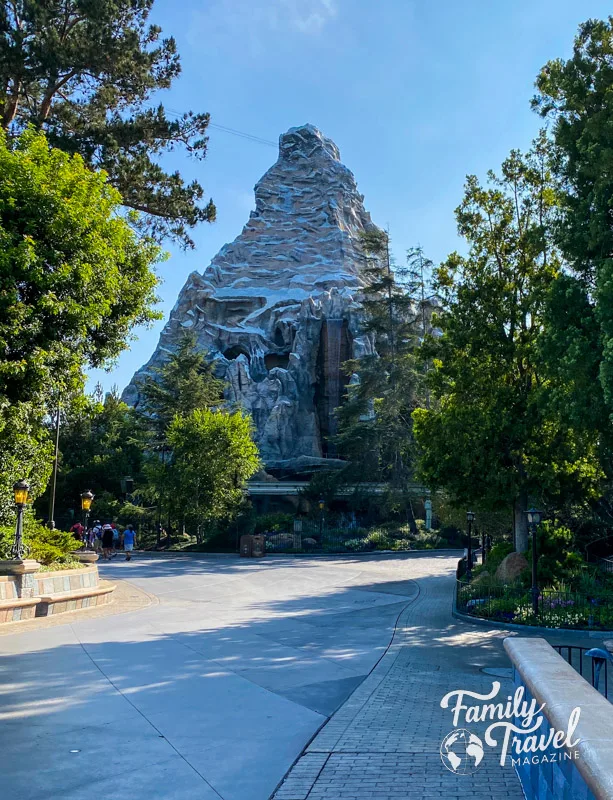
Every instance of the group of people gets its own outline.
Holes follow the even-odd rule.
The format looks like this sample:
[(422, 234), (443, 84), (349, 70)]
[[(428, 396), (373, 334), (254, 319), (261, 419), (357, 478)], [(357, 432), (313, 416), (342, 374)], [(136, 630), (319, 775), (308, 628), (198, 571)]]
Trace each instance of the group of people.
[(136, 532), (132, 524), (128, 524), (122, 533), (115, 523), (109, 521), (103, 524), (99, 520), (95, 520), (92, 526), (88, 530), (79, 522), (75, 523), (70, 530), (73, 534), (74, 538), (83, 543), (86, 549), (94, 550), (96, 552), (102, 553), (102, 557), (106, 560), (113, 558), (122, 550), (125, 552), (126, 560), (130, 561), (136, 542)]

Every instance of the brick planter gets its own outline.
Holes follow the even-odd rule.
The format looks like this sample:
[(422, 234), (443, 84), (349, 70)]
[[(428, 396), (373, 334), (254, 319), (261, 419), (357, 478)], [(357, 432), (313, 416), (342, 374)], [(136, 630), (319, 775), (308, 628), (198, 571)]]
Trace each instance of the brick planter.
[(41, 566), (35, 562), (19, 561), (0, 563), (0, 568), (4, 574), (0, 574), (0, 624), (53, 615), (85, 608), (89, 608), (111, 602), (115, 586), (107, 582), (100, 585), (97, 565), (93, 564), (77, 569), (48, 572), (35, 571)]

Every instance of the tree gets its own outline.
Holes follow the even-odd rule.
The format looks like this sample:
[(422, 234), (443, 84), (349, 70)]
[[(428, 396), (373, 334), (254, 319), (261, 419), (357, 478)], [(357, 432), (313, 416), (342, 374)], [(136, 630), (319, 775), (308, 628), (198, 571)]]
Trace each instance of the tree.
[(105, 365), (125, 349), (132, 327), (160, 317), (151, 309), (157, 280), (152, 268), (160, 256), (159, 250), (151, 241), (138, 239), (126, 221), (116, 215), (121, 200), (116, 190), (109, 186), (103, 173), (89, 171), (79, 156), (71, 157), (58, 150), (49, 148), (44, 136), (28, 130), (15, 143), (0, 135), (0, 393), (10, 404), (48, 398), (51, 391), (64, 390), (81, 383), (83, 367)]
[(420, 474), (428, 486), (447, 490), (456, 505), (492, 511), (512, 506), (514, 510), (515, 548), (522, 552), (527, 549), (526, 512), (529, 500), (552, 503), (594, 492), (601, 475), (598, 453), (598, 437), (587, 419), (579, 428), (573, 425), (560, 402), (566, 387), (544, 359), (542, 337), (547, 315), (549, 293), (560, 271), (560, 257), (551, 236), (557, 200), (549, 171), (546, 139), (541, 135), (527, 156), (514, 151), (503, 164), (500, 178), (489, 172), (489, 186), (483, 187), (474, 175), (468, 178), (463, 202), (456, 211), (459, 232), (470, 245), (466, 258), (454, 252), (438, 270), (438, 289), (443, 299), (443, 310), (436, 320), (444, 333), (424, 346), (424, 356), (432, 360), (431, 384), (435, 405), (413, 412), (415, 435), (421, 450)]
[(43, 423), (44, 409), (32, 403), (24, 402), (9, 404), (6, 398), (0, 398), (0, 525), (14, 524), (15, 510), (13, 495), (13, 482), (26, 476), (30, 487), (30, 493), (34, 498), (43, 491), (50, 476), (53, 450), (51, 439)]
[(173, 453), (166, 474), (176, 515), (181, 517), (201, 542), (205, 527), (232, 516), (242, 500), (244, 484), (260, 467), (257, 447), (252, 438), (253, 428), (251, 420), (239, 411), (231, 413), (200, 408), (184, 415), (175, 417), (168, 430), (168, 440)]
[(213, 201), (202, 204), (204, 192), (197, 180), (186, 184), (178, 172), (168, 174), (159, 163), (159, 157), (180, 147), (199, 160), (206, 156), (209, 114), (188, 112), (170, 120), (162, 105), (153, 106), (154, 94), (169, 88), (182, 69), (174, 38), (161, 38), (161, 29), (147, 22), (155, 0), (13, 0), (0, 6), (0, 115), (4, 129), (22, 131), (28, 123), (45, 130), (52, 145), (72, 154), (79, 153), (89, 167), (106, 171), (113, 186), (120, 191), (125, 206), (143, 212), (147, 230), (157, 238), (171, 236), (192, 247), (189, 230), (200, 222), (216, 219)]
[[(582, 308), (582, 318), (575, 315), (569, 332), (565, 313), (557, 319), (556, 337), (565, 356), (563, 361), (569, 381), (576, 374), (586, 375), (585, 364), (580, 360), (586, 347), (575, 345), (575, 333), (583, 343), (589, 337), (589, 363), (597, 356), (599, 364), (595, 375), (597, 379), (584, 397), (576, 394), (573, 399), (583, 408), (586, 397), (599, 403), (601, 390), (610, 416), (613, 412), (613, 140), (611, 133), (613, 121), (613, 16), (606, 21), (590, 20), (582, 24), (575, 40), (573, 57), (566, 61), (559, 59), (547, 63), (537, 78), (538, 93), (532, 105), (543, 117), (550, 119), (556, 171), (559, 177), (561, 212), (555, 228), (556, 237), (567, 261), (570, 274), (563, 275), (556, 290), (558, 306), (561, 297), (572, 298), (574, 306)], [(610, 440), (610, 419), (602, 430), (605, 437)]]
[(199, 350), (194, 335), (186, 333), (181, 339), (175, 352), (160, 366), (152, 369), (139, 386), (139, 396), (138, 411), (145, 416), (154, 445), (165, 444), (166, 434), (175, 415), (184, 416), (197, 409), (205, 409), (219, 404), (223, 398), (224, 382), (214, 376), (214, 365), (207, 362), (205, 354)]
[[(56, 496), (57, 522), (65, 525), (80, 513), (80, 493), (85, 490), (91, 490), (95, 495), (94, 513), (101, 518), (110, 512), (106, 509), (109, 504), (117, 506), (125, 499), (121, 480), (128, 476), (133, 478), (137, 486), (143, 484), (142, 420), (135, 410), (120, 400), (117, 390), (113, 389), (102, 399), (98, 393), (84, 397), (66, 407), (62, 415), (59, 465)], [(41, 513), (45, 515), (47, 498), (43, 496), (37, 505)]]
[(89, 171), (79, 156), (72, 157), (56, 149), (50, 149), (43, 134), (28, 130), (15, 141), (0, 133), (0, 452), (0, 514), (6, 514), (13, 481), (25, 476), (31, 484), (33, 497), (43, 489), (49, 475), (51, 447), (44, 417), (56, 408), (58, 395), (73, 396), (82, 389), (84, 367), (106, 365), (125, 348), (132, 327), (159, 317), (152, 309), (157, 280), (152, 267), (159, 258), (159, 248), (149, 240), (139, 239), (126, 221), (116, 215), (121, 199), (102, 174)]
[(340, 426), (338, 441), (341, 453), (351, 461), (350, 475), (369, 475), (370, 479), (390, 481), (392, 485), (405, 487), (413, 472), (412, 411), (422, 403), (420, 369), (415, 355), (425, 328), (429, 326), (428, 292), (425, 285), (428, 262), (420, 248), (409, 251), (406, 268), (397, 266), (391, 254), (388, 235), (380, 230), (366, 233), (363, 240), (368, 265), (363, 271), (365, 283), (362, 289), (364, 314), (363, 327), (374, 343), (374, 352), (348, 363), (348, 371), (354, 373), (354, 378), (348, 387), (347, 401), (338, 411)]

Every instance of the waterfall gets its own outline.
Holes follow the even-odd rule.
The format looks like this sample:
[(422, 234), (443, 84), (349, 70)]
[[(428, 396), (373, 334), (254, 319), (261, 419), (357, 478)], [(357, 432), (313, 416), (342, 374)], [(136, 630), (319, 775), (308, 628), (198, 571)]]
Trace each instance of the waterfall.
[[(327, 436), (332, 437), (336, 435), (338, 429), (335, 409), (341, 404), (344, 381), (341, 370), (343, 343), (343, 319), (325, 319), (323, 326), (322, 335), (324, 339), (323, 345), (324, 351), (323, 377), (324, 385), (323, 389), (325, 409), (325, 426)], [(336, 455), (336, 449), (335, 444), (328, 441), (326, 450), (329, 455)]]

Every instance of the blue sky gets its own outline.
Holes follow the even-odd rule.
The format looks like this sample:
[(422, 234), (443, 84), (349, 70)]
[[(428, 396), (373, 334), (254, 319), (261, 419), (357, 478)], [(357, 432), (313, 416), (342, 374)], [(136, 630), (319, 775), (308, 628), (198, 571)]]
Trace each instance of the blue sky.
[[(511, 148), (527, 148), (542, 122), (529, 108), (537, 72), (549, 58), (569, 57), (578, 23), (590, 17), (607, 17), (612, 4), (598, 0), (233, 0), (156, 0), (152, 20), (176, 38), (184, 73), (161, 99), (169, 109), (209, 111), (213, 122), (274, 142), (287, 129), (310, 121), (338, 144), (343, 162), (353, 171), (375, 223), (389, 227), (398, 259), (408, 247), (420, 243), (436, 263), (459, 246), (453, 213), (460, 200), (465, 176), (495, 170)], [(166, 319), (189, 272), (203, 271), (222, 245), (238, 236), (253, 205), (253, 185), (276, 159), (276, 149), (211, 128), (208, 157), (200, 164), (177, 152), (168, 163), (188, 178), (198, 178), (217, 205), (218, 221), (195, 231), (196, 251), (186, 253), (170, 247), (171, 258), (161, 265), (160, 309)], [(93, 371), (90, 386), (99, 380), (108, 391), (115, 383), (121, 390), (154, 350), (163, 322), (148, 330), (137, 330), (137, 338), (110, 372)]]

